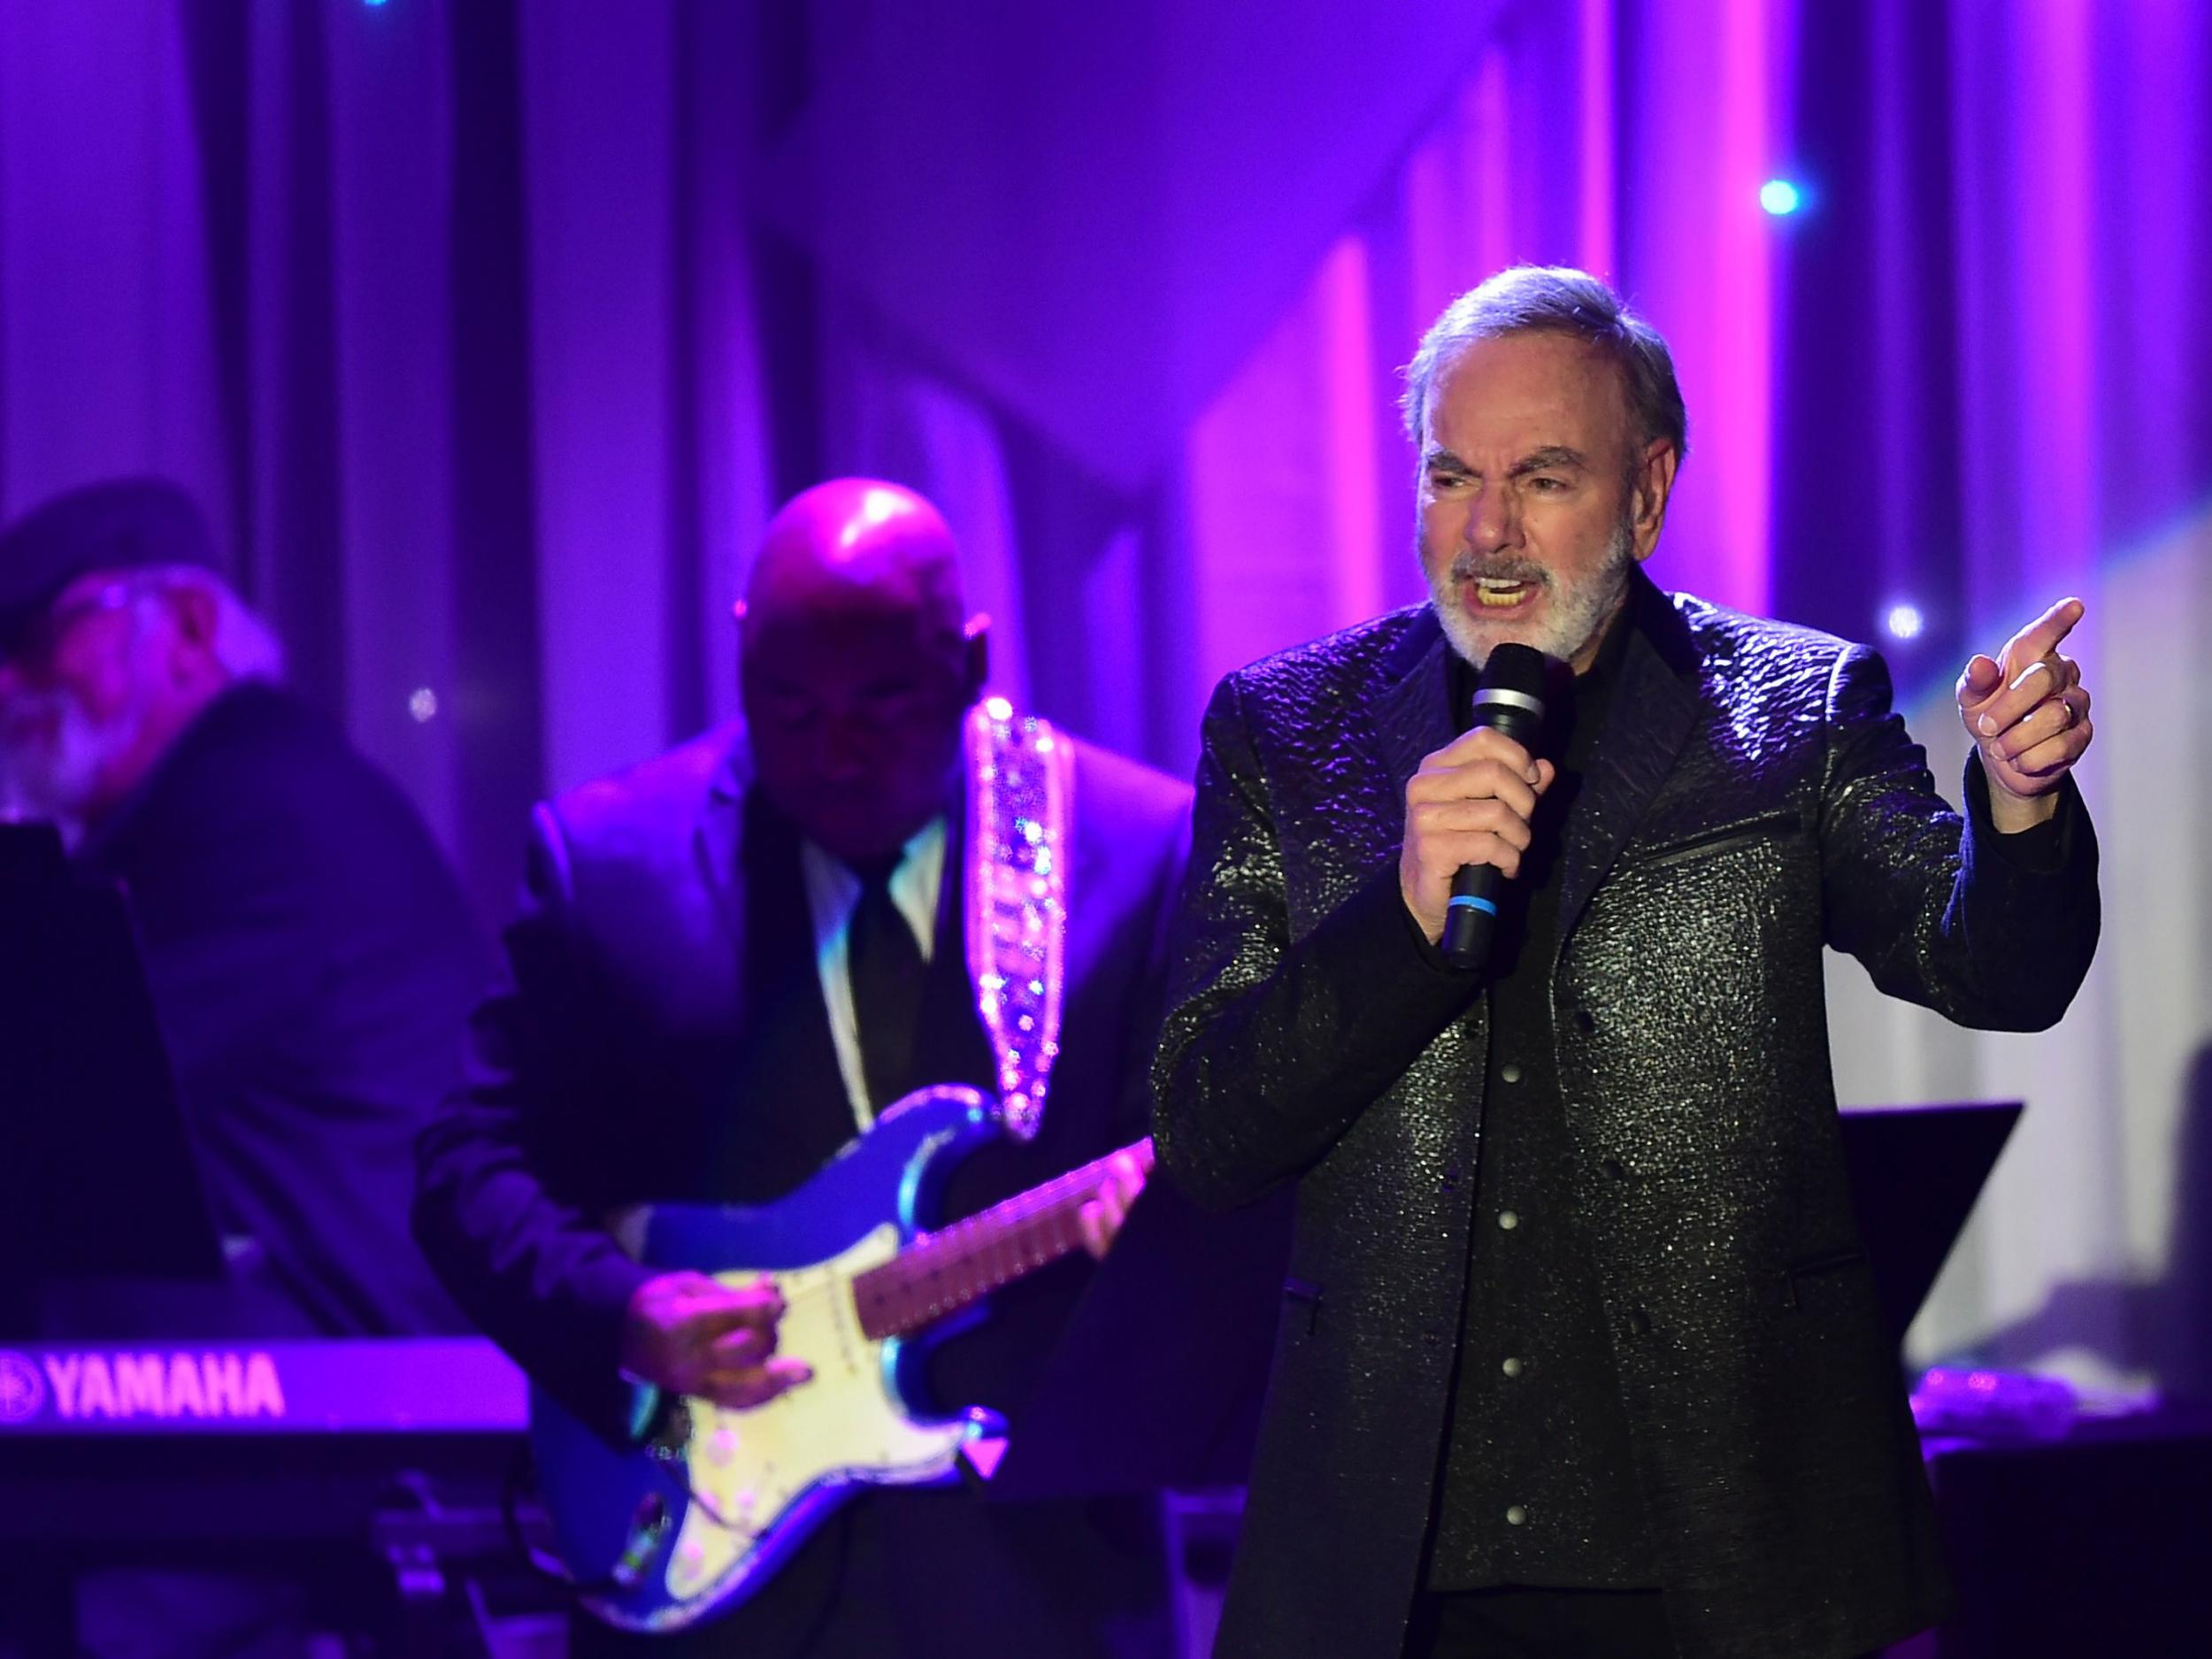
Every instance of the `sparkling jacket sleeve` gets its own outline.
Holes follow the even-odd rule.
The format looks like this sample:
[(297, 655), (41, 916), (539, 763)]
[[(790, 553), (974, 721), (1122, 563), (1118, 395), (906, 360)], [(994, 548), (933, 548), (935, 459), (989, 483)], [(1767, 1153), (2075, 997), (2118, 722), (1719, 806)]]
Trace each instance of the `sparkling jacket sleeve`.
[(1963, 781), (1967, 812), (1956, 814), (1938, 795), (1923, 752), (1893, 709), (1890, 676), (1878, 654), (1853, 646), (1837, 660), (1828, 703), (1830, 732), (1820, 820), (1824, 936), (1831, 946), (1857, 957), (1883, 992), (1930, 1007), (1955, 1023), (1980, 1029), (2036, 1031), (2056, 1024), (2081, 985), (2095, 950), (2101, 923), (2094, 833), (2070, 776), (2062, 786), (2057, 813), (2047, 826), (2009, 837), (1995, 832), (1978, 754), (1969, 758)]

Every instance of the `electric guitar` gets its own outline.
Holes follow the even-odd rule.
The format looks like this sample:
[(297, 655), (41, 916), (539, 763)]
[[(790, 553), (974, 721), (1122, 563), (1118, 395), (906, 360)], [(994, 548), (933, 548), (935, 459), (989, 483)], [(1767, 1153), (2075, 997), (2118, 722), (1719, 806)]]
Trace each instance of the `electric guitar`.
[[(958, 1456), (972, 1441), (1004, 1433), (995, 1414), (977, 1407), (941, 1419), (919, 1409), (919, 1334), (1000, 1287), (1082, 1247), (1079, 1211), (1105, 1181), (1113, 1154), (935, 1233), (919, 1229), (946, 1172), (968, 1148), (1001, 1133), (995, 1105), (972, 1088), (944, 1085), (909, 1094), (802, 1188), (768, 1207), (657, 1206), (626, 1214), (616, 1232), (646, 1264), (704, 1271), (734, 1286), (772, 1273), (785, 1302), (777, 1349), (810, 1365), (813, 1379), (750, 1411), (730, 1411), (701, 1399), (641, 1389), (634, 1420), (645, 1425), (641, 1442), (627, 1451), (613, 1448), (539, 1390), (531, 1394), (531, 1436), (557, 1549), (584, 1606), (610, 1626), (644, 1632), (681, 1629), (736, 1604), (764, 1583), (830, 1512), (861, 1486), (940, 1484), (958, 1479)], [(1127, 1148), (1148, 1171), (1153, 1152), (1148, 1138)]]

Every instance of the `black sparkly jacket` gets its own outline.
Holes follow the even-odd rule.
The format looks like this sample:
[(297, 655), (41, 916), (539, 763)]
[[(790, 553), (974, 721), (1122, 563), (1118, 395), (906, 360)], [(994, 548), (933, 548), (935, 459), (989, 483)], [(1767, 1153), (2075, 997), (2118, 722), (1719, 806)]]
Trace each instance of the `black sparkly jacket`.
[[(1618, 692), (1568, 832), (1554, 978), (1557, 1062), (1574, 1148), (1568, 1201), (1595, 1260), (1677, 1645), (1686, 1659), (1854, 1655), (1936, 1621), (1948, 1603), (1916, 1442), (1852, 1217), (1824, 1020), (1823, 945), (1857, 956), (1881, 987), (1976, 1027), (2037, 1030), (2058, 1019), (2087, 970), (2099, 927), (2093, 835), (2069, 783), (2053, 856), (2036, 864), (1994, 847), (1978, 767), (1968, 766), (1971, 825), (1947, 807), (1892, 705), (1886, 666), (1864, 647), (1660, 593), (1638, 573)], [(1243, 1536), (1217, 1655), (1390, 1659), (1400, 1652), (1434, 1491), (1466, 1266), (1487, 1033), (1474, 981), (1436, 964), (1411, 933), (1395, 884), (1407, 780), (1453, 733), (1441, 628), (1425, 606), (1390, 615), (1232, 674), (1205, 715), (1191, 864), (1178, 918), (1169, 1015), (1155, 1067), (1156, 1149), (1168, 1175), (1204, 1204), (1226, 1207), (1294, 1180), (1295, 1231)]]

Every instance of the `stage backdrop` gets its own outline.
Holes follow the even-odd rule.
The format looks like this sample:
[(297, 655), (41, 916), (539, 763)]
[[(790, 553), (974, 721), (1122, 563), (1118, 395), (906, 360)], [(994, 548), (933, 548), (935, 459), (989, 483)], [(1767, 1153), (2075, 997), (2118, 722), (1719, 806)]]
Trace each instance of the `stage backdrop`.
[[(772, 503), (828, 472), (879, 472), (933, 494), (964, 538), (974, 601), (996, 618), (1002, 687), (1075, 729), (1184, 771), (1210, 685), (1237, 663), (1417, 596), (1394, 371), (1445, 299), (1511, 259), (1576, 261), (1615, 276), (1673, 341), (1690, 403), (1694, 444), (1655, 572), (1664, 583), (1884, 642), (1947, 788), (1963, 756), (1947, 692), (1961, 663), (2065, 593), (2080, 593), (2101, 740), (2083, 780), (2106, 845), (2107, 943), (2076, 1010), (2049, 1035), (1978, 1039), (1877, 999), (1848, 964), (1834, 974), (1838, 1070), (1855, 1102), (2024, 1096), (2031, 1110), (1915, 1347), (2065, 1364), (2085, 1378), (2212, 1387), (2212, 21), (2188, 1), (1790, 4), (1759, 0), (1272, 1), (1133, 0), (1105, 10), (868, 0), (775, 4), (459, 0), (12, 0), (0, 11), (0, 512), (101, 473), (156, 468), (195, 487), (293, 651), (296, 679), (416, 793), (490, 913), (506, 907), (528, 801), (680, 738), (733, 707), (730, 599)], [(1796, 185), (1795, 212), (1764, 211), (1769, 180)]]

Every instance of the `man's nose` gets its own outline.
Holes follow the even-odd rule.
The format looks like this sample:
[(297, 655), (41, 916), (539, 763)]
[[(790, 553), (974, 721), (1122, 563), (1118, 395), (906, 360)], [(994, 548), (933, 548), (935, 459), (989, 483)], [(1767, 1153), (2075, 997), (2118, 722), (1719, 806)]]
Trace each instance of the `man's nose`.
[(881, 733), (865, 713), (836, 712), (826, 722), (820, 749), (824, 769), (840, 776), (867, 771), (878, 763), (883, 745)]
[(1518, 516), (1510, 490), (1493, 485), (1480, 488), (1470, 507), (1466, 521), (1465, 538), (1469, 545), (1477, 550), (1488, 551), (1516, 545), (1518, 538)]

